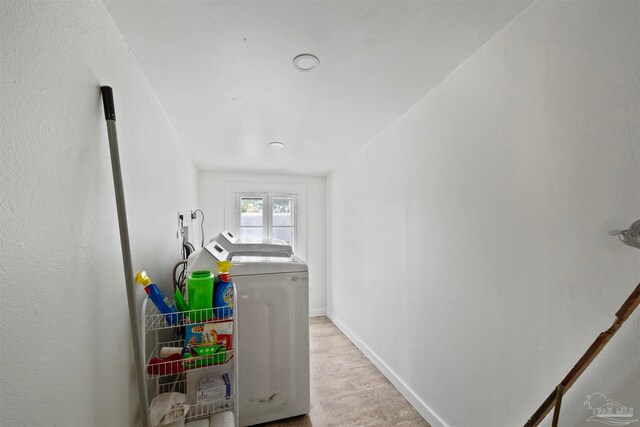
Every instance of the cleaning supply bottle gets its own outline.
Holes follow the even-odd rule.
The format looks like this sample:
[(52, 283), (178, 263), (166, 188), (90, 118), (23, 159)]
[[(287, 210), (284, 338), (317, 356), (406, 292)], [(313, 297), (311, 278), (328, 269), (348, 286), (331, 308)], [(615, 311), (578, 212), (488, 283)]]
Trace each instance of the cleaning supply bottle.
[(176, 288), (174, 295), (174, 299), (177, 307), (180, 311), (184, 312), (189, 310), (189, 306), (188, 305), (184, 299), (182, 294), (179, 288)]
[(215, 310), (216, 317), (220, 319), (227, 318), (233, 315), (233, 286), (230, 272), (231, 264), (229, 261), (217, 261), (218, 269), (218, 273), (220, 281), (216, 286), (214, 300)]
[(153, 283), (144, 270), (136, 274), (135, 279), (137, 283), (143, 286), (148, 297), (162, 314), (165, 314), (165, 318), (168, 324), (173, 325), (177, 323), (179, 319), (177, 314), (170, 315), (176, 313), (176, 309), (168, 298), (164, 296), (155, 283)]
[(189, 275), (187, 283), (188, 291), (188, 301), (190, 313), (189, 316), (191, 321), (196, 322), (201, 322), (213, 319), (213, 312), (212, 308), (214, 281), (214, 275), (209, 271), (203, 270), (193, 272)]

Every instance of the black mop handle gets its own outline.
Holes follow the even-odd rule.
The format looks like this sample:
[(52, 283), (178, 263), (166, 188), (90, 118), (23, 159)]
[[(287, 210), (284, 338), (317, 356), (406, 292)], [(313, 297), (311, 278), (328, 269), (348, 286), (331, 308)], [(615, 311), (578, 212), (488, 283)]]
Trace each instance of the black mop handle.
[(105, 120), (116, 120), (115, 113), (114, 101), (112, 88), (108, 86), (101, 86), (101, 90), (102, 96), (105, 115)]

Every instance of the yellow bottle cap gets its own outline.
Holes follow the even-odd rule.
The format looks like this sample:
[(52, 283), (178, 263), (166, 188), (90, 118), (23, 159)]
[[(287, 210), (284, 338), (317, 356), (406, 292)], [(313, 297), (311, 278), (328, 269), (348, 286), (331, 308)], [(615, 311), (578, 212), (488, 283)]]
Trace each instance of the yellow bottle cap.
[(135, 281), (139, 284), (146, 287), (150, 284), (151, 284), (151, 280), (148, 276), (145, 270), (137, 273), (135, 277)]
[(219, 261), (217, 262), (218, 268), (218, 272), (222, 273), (229, 272), (230, 269), (232, 265), (231, 262), (227, 261)]

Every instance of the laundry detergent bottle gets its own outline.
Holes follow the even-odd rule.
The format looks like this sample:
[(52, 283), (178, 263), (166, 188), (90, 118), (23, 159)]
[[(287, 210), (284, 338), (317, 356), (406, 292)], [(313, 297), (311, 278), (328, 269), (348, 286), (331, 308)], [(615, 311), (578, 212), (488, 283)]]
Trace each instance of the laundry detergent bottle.
[(192, 321), (197, 322), (201, 322), (213, 319), (212, 307), (214, 280), (213, 274), (209, 271), (204, 270), (202, 271), (194, 271), (189, 275), (187, 284), (188, 292), (188, 301), (190, 313), (189, 316)]
[(215, 310), (215, 314), (218, 319), (228, 318), (233, 315), (233, 286), (230, 272), (231, 264), (229, 261), (217, 261), (218, 269), (218, 273), (220, 280), (216, 285), (214, 300)]

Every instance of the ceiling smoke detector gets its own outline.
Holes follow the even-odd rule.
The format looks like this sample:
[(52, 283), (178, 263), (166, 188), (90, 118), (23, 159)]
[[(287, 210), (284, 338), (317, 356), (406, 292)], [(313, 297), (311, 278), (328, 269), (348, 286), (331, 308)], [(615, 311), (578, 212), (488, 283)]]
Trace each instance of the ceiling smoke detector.
[(274, 142), (276, 141), (272, 142), (271, 142), (268, 144), (270, 148), (275, 149), (281, 149), (284, 147), (284, 143), (280, 142)]
[(319, 64), (319, 59), (315, 55), (309, 54), (301, 54), (296, 56), (293, 60), (293, 65), (296, 70), (303, 72), (308, 72), (314, 70)]

